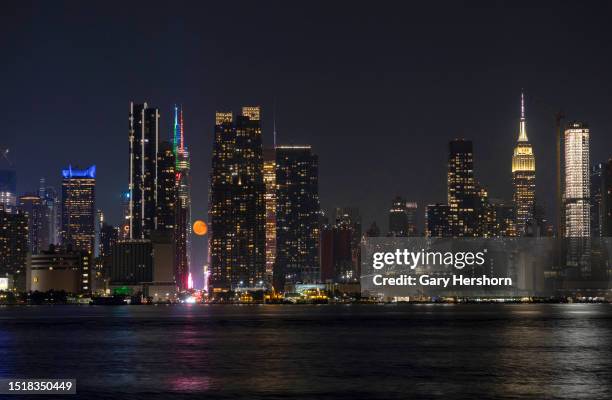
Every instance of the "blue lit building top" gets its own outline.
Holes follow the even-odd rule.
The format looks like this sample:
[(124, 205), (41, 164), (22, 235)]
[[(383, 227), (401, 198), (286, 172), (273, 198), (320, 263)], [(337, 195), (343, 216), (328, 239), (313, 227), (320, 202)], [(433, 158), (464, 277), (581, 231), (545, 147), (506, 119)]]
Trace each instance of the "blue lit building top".
[(82, 170), (78, 169), (74, 169), (71, 165), (66, 169), (62, 169), (62, 176), (65, 178), (96, 178), (96, 167), (97, 166), (93, 165), (86, 169)]

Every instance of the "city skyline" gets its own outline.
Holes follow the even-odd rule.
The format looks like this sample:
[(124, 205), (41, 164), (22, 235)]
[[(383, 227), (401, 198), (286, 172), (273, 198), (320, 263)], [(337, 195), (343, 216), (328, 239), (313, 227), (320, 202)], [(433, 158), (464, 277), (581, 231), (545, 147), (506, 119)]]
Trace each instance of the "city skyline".
[[(475, 221), (469, 222), (470, 218), (484, 219), (486, 215), (477, 213), (473, 216), (461, 216), (461, 210), (453, 212), (453, 205), (458, 200), (452, 200), (456, 195), (451, 194), (458, 190), (462, 191), (468, 188), (467, 196), (466, 200), (459, 201), (468, 201), (468, 208), (474, 208), (469, 202), (478, 201), (485, 202), (494, 208), (498, 207), (501, 200), (505, 204), (513, 202), (513, 198), (500, 200), (489, 195), (487, 186), (481, 184), (478, 179), (479, 173), (479, 168), (474, 168), (474, 158), (473, 141), (465, 139), (454, 139), (450, 141), (450, 152), (448, 164), (449, 169), (447, 178), (448, 200), (451, 205), (449, 216), (455, 215), (455, 218), (459, 218), (463, 227), (458, 231), (453, 225), (457, 226), (457, 221), (453, 222), (452, 219), (448, 221), (449, 232), (441, 235), (476, 236), (480, 236), (484, 234), (483, 232), (495, 232)], [(163, 209), (161, 200), (157, 201), (157, 197), (162, 197), (162, 192), (171, 191), (175, 189), (164, 188), (162, 175), (163, 165), (158, 169), (158, 165), (166, 156), (167, 160), (166, 163), (170, 163), (173, 167), (166, 171), (168, 181), (173, 182), (177, 179), (181, 182), (181, 171), (185, 172), (189, 177), (189, 153), (184, 145), (183, 124), (183, 116), (182, 107), (174, 105), (174, 118), (172, 138), (172, 143), (163, 139), (162, 135), (160, 135), (158, 125), (160, 117), (160, 111), (156, 108), (148, 108), (146, 101), (141, 105), (136, 105), (139, 109), (145, 121), (147, 110), (151, 111), (151, 121), (152, 127), (146, 128), (143, 127), (142, 132), (156, 132), (155, 134), (151, 133), (151, 138), (158, 138), (160, 143), (152, 142), (159, 152), (154, 155), (153, 167), (148, 168), (155, 171), (155, 181), (152, 177), (150, 182), (158, 182), (155, 188), (151, 187), (148, 191), (156, 195), (155, 201), (158, 207), (151, 207), (152, 210), (159, 209), (154, 213), (155, 217), (150, 216), (151, 224), (158, 224), (157, 219), (161, 217), (165, 213), (157, 214)], [(517, 170), (520, 163), (517, 159), (517, 151), (523, 156), (527, 153), (516, 150), (528, 146), (531, 155), (531, 146), (528, 141), (526, 132), (525, 105), (525, 100), (524, 91), (521, 89), (520, 104), (519, 131), (519, 138), (514, 153), (512, 164), (512, 171)], [(277, 144), (276, 147), (270, 147), (263, 144), (265, 136), (261, 132), (261, 123), (260, 119), (261, 109), (258, 105), (257, 107), (242, 107), (242, 115), (251, 117), (258, 121), (260, 132), (261, 141), (262, 160), (264, 160), (265, 152), (273, 149), (277, 151), (285, 149), (299, 148), (311, 148), (311, 146), (301, 146)], [(187, 248), (190, 240), (184, 237), (178, 240), (179, 248), (177, 255), (177, 265), (184, 265), (177, 267), (179, 271), (177, 276), (182, 276), (177, 281), (180, 287), (186, 287), (187, 275), (187, 258), (190, 258), (191, 253)], [(174, 203), (173, 208), (179, 205), (178, 199), (182, 198), (180, 204), (189, 204), (188, 210), (191, 202), (189, 192), (189, 184), (177, 183), (178, 191), (173, 199), (168, 202)], [(528, 218), (517, 214), (517, 208), (511, 211), (517, 220), (517, 225), (509, 228), (520, 235), (525, 234), (518, 231), (518, 227), (521, 223), (521, 219), (530, 218), (534, 217), (536, 212), (535, 206), (539, 207), (540, 214), (544, 205), (537, 200), (534, 203), (531, 199), (531, 204), (534, 208), (531, 215)], [(567, 150), (575, 146), (568, 140), (567, 132), (572, 130), (572, 127), (577, 126), (581, 127), (584, 124), (565, 120), (563, 127), (566, 137), (564, 154), (572, 154)], [(582, 167), (584, 171), (580, 172), (585, 176), (583, 178), (588, 180), (590, 171), (595, 168), (598, 163), (589, 160), (591, 150), (587, 144), (586, 150), (587, 160)], [(418, 215), (421, 211), (425, 215), (427, 207), (442, 205), (440, 202), (433, 202), (429, 204), (424, 204), (418, 205), (414, 202), (408, 201), (412, 199), (407, 199), (406, 206), (410, 205), (413, 210), (416, 209)], [(67, 169), (63, 169), (62, 174), (64, 178), (72, 173), (83, 174), (96, 174), (96, 167), (92, 166), (89, 170), (84, 170), (80, 171), (71, 166)], [(543, 217), (552, 224), (555, 216), (555, 207), (548, 206), (539, 217)], [(191, 224), (187, 222), (196, 220), (189, 217), (189, 210), (187, 213), (184, 218), (183, 226), (188, 226), (178, 230), (190, 236)], [(581, 218), (588, 222), (591, 217), (589, 213), (589, 207), (595, 207), (587, 194), (586, 199), (587, 199), (585, 215)], [(22, 208), (24, 199), (31, 197), (30, 192), (22, 193), (18, 191), (14, 194), (15, 199), (19, 200)], [(216, 112), (218, 123), (220, 118), (227, 117), (230, 122), (232, 121), (232, 112)], [(269, 255), (266, 255), (266, 279), (270, 279), (270, 268), (274, 263), (269, 261)], [(426, 235), (427, 226), (417, 226), (417, 230), (410, 234)], [(334, 214), (333, 210), (340, 205), (329, 205), (321, 210), (330, 209), (333, 211), (326, 213), (328, 221)], [(200, 275), (199, 271), (202, 264), (196, 263), (193, 264), (189, 263), (191, 266), (191, 271), (196, 272), (196, 276)], [(389, 218), (389, 231), (384, 230), (385, 226), (384, 219), (382, 222), (383, 232), (389, 232), (389, 235), (397, 235), (391, 225), (391, 221)], [(130, 122), (129, 137), (133, 137), (134, 128), (131, 125), (134, 119), (133, 115), (133, 111), (130, 111)], [(528, 166), (526, 170), (533, 171), (533, 161), (526, 160), (521, 166)], [(567, 175), (572, 169), (568, 169), (566, 164), (564, 173), (565, 179), (569, 179)], [(467, 174), (464, 178), (456, 179), (452, 177), (457, 174)], [(163, 223), (159, 222), (157, 229), (163, 230), (167, 228)], [(101, 209), (96, 202), (96, 209), (105, 214), (109, 210)], [(130, 164), (134, 164), (133, 159), (133, 150), (130, 150)], [(415, 212), (411, 210), (413, 225), (414, 227)], [(125, 221), (130, 221), (134, 217), (129, 217), (129, 210)], [(129, 201), (126, 210), (134, 209), (137, 207), (129, 206)], [(263, 194), (269, 194), (270, 186), (267, 190), (263, 190)], [(122, 204), (115, 204), (116, 209), (121, 209)], [(262, 173), (265, 173), (265, 162), (262, 165)], [(130, 102), (130, 110), (134, 109), (134, 103)], [(381, 222), (374, 220), (364, 222), (368, 224), (374, 222)], [(41, 178), (40, 184), (44, 185), (44, 178)], [(181, 261), (181, 252), (183, 255), (185, 261)], [(584, 233), (585, 237), (589, 237), (590, 233)], [(3, 170), (10, 173), (11, 168)], [(454, 161), (458, 153), (460, 158)], [(368, 213), (368, 209), (359, 211)], [(135, 199), (132, 194), (128, 199)], [(393, 201), (401, 199), (396, 196)], [(455, 188), (457, 181), (460, 186)], [(172, 222), (178, 223), (178, 221), (171, 219)], [(274, 130), (272, 135), (276, 135), (276, 130)], [(487, 233), (487, 235), (496, 234), (498, 233)], [(564, 185), (567, 189), (567, 180)], [(566, 208), (571, 206), (568, 202)], [(393, 208), (388, 212), (393, 213)], [(149, 141), (143, 139), (144, 143)], [(516, 205), (516, 198), (514, 198), (514, 202)], [(157, 174), (160, 174), (158, 181)], [(532, 194), (526, 197), (531, 198)], [(562, 218), (569, 218), (567, 215)], [(567, 192), (563, 197), (567, 197)], [(588, 137), (588, 128), (586, 128)], [(267, 248), (268, 244), (263, 247)], [(149, 197), (153, 198), (153, 194)], [(267, 226), (265, 222), (262, 224)], [(543, 230), (540, 234), (544, 234)], [(516, 186), (516, 183), (511, 184)], [(36, 196), (37, 200), (40, 197)], [(31, 231), (30, 235), (34, 234)], [(451, 168), (454, 164), (456, 166)]]
[(571, 399), (612, 398), (612, 283), (612, 1), (444, 0), (429, 2), (132, 0), (128, 1), (6, 0), (0, 18), (0, 42), (4, 59), (0, 66), (0, 332), (3, 357), (0, 396), (69, 395), (76, 399), (404, 399)]
[[(360, 6), (347, 10), (335, 4), (320, 14), (322, 3), (305, 9), (283, 6), (265, 11), (248, 5), (236, 16), (236, 29), (223, 35), (214, 33), (218, 23), (213, 17), (208, 29), (198, 16), (222, 13), (216, 6), (196, 6), (187, 13), (179, 6), (169, 11), (153, 5), (145, 10), (145, 16), (166, 22), (169, 29), (150, 38), (143, 24), (129, 25), (120, 17), (110, 17), (101, 10), (69, 6), (57, 11), (41, 3), (35, 10), (23, 5), (4, 26), (11, 41), (7, 54), (14, 62), (1, 68), (15, 83), (31, 78), (32, 86), (8, 82), (2, 108), (7, 114), (7, 126), (0, 147), (10, 149), (9, 157), (18, 171), (18, 193), (35, 191), (42, 176), (56, 189), (61, 184), (56, 172), (66, 165), (98, 165), (97, 207), (105, 211), (107, 221), (117, 224), (122, 217), (121, 194), (126, 188), (127, 162), (110, 155), (125, 153), (125, 106), (131, 100), (147, 100), (160, 110), (160, 141), (172, 138), (172, 110), (176, 103), (184, 105), (186, 139), (190, 144), (193, 187), (192, 218), (205, 218), (208, 210), (208, 181), (215, 110), (243, 104), (261, 104), (264, 146), (271, 146), (274, 120), (279, 144), (308, 143), (320, 157), (320, 202), (329, 215), (336, 206), (359, 207), (365, 228), (374, 220), (385, 233), (389, 200), (398, 195), (418, 203), (419, 227), (423, 226), (424, 206), (445, 201), (446, 147), (451, 138), (460, 137), (474, 141), (476, 177), (493, 198), (512, 199), (510, 162), (516, 141), (517, 98), (524, 87), (529, 115), (529, 136), (538, 162), (537, 197), (544, 202), (550, 222), (554, 218), (554, 113), (562, 108), (570, 119), (586, 121), (591, 129), (591, 163), (606, 161), (611, 143), (612, 118), (608, 116), (611, 82), (604, 77), (612, 61), (605, 47), (611, 36), (601, 23), (608, 6), (588, 8), (557, 6), (555, 19), (545, 7), (482, 7), (467, 10), (450, 5), (439, 11), (423, 5), (416, 10), (422, 21), (406, 22), (407, 9), (397, 4), (385, 10), (367, 10)], [(266, 26), (257, 42), (248, 44), (241, 40), (254, 24)], [(578, 35), (564, 29), (578, 15), (591, 22)], [(47, 59), (52, 54), (55, 62), (40, 69), (27, 61), (31, 58)], [(144, 46), (128, 52), (118, 44), (128, 37)], [(75, 115), (90, 122), (85, 130), (72, 123)], [(197, 264), (204, 262), (201, 240), (195, 251)], [(239, 54), (254, 61), (251, 69), (241, 64)], [(420, 44), (410, 39), (421, 32), (427, 33)], [(587, 62), (566, 54), (588, 54)], [(80, 48), (80, 57), (71, 56), (74, 45)], [(454, 24), (456, 15), (464, 17), (460, 27)], [(481, 29), (490, 29), (492, 35), (480, 36)], [(58, 21), (64, 28), (48, 31)], [(20, 48), (32, 49), (25, 59)], [(362, 189), (375, 184), (375, 192)], [(151, 65), (144, 69), (125, 66)], [(297, 17), (306, 14), (308, 24)], [(31, 33), (20, 35), (25, 26)], [(84, 29), (85, 21), (94, 28)]]
[[(117, 202), (111, 204), (111, 207), (102, 210), (114, 216), (113, 219), (108, 218), (109, 221), (116, 225), (120, 225), (124, 220), (121, 208), (124, 195), (130, 191), (128, 190), (121, 193), (109, 193), (109, 195), (105, 197), (106, 201), (102, 200), (102, 204), (108, 204), (108, 199), (111, 197), (116, 197), (113, 201), (117, 200)], [(176, 141), (176, 137), (177, 127), (175, 126), (176, 122), (176, 115), (172, 127), (172, 133), (169, 137), (171, 140), (164, 136), (163, 132), (158, 133), (159, 142), (157, 145), (161, 150), (167, 142), (172, 148), (175, 153), (177, 150), (175, 147), (180, 147)], [(19, 197), (31, 195), (42, 189), (34, 187), (29, 190), (28, 188), (24, 188), (25, 184), (16, 185), (16, 189), (14, 189), (14, 193), (10, 193), (16, 197), (12, 200), (14, 204), (18, 203)], [(524, 111), (524, 91), (521, 89), (520, 93), (521, 97), (521, 110), (519, 137), (518, 144), (528, 141), (524, 128), (525, 124)], [(263, 147), (264, 150), (269, 150), (278, 147), (288, 146), (292, 146), (294, 142), (290, 144), (281, 142), (276, 145), (276, 147), (271, 142), (268, 146), (268, 136), (276, 136), (276, 130), (267, 134), (263, 133), (262, 138), (264, 142)], [(3, 173), (14, 172), (18, 177), (20, 170), (19, 165), (13, 161), (5, 160), (2, 166)], [(47, 176), (49, 176), (51, 181), (57, 181), (56, 185), (49, 187), (61, 186), (61, 175), (51, 173), (49, 174), (41, 174), (41, 177), (38, 179), (41, 184), (48, 182)], [(419, 209), (423, 208), (427, 205), (427, 201), (424, 203), (418, 203), (411, 201), (415, 198), (400, 193), (395, 195), (389, 195), (392, 197), (404, 197), (411, 205), (411, 207), (415, 207), (415, 203)], [(373, 218), (371, 222), (375, 221), (384, 225), (388, 219), (386, 215), (387, 210), (384, 207), (375, 211), (376, 214), (380, 214), (381, 218)], [(449, 136), (449, 140), (443, 145), (446, 147), (450, 141), (457, 140), (464, 140), (469, 141), (478, 145), (478, 141), (472, 139), (468, 136)], [(332, 216), (335, 208), (339, 206), (339, 204), (326, 204), (323, 208), (328, 216)], [(504, 192), (509, 192), (508, 198), (503, 198), (512, 202), (513, 197), (512, 192), (512, 174), (509, 172), (509, 182), (510, 188), (505, 188)], [(600, 162), (605, 162), (610, 158), (608, 157), (599, 158), (591, 156), (590, 164), (594, 165)], [(73, 167), (77, 169), (81, 167), (85, 167), (90, 164), (97, 164), (96, 162), (88, 161), (82, 165), (77, 163), (67, 162)], [(563, 123), (562, 128), (565, 129), (576, 121), (572, 119), (562, 118)], [(179, 133), (182, 128), (182, 111), (181, 107), (174, 105), (172, 108), (176, 113), (178, 108), (181, 116), (181, 128), (177, 128)], [(440, 149), (431, 149), (432, 151), (431, 156), (440, 158)], [(480, 184), (478, 178), (479, 172), (482, 173), (485, 171), (478, 171), (479, 168), (475, 168), (474, 176)], [(547, 209), (550, 208), (551, 214), (552, 215), (555, 208), (553, 204), (547, 204)], [(152, 108), (153, 111), (158, 114), (156, 119), (159, 119), (160, 110), (157, 108)], [(178, 150), (178, 151), (186, 153), (188, 158), (187, 147), (185, 146), (184, 150)], [(506, 152), (510, 153), (510, 161), (512, 161), (512, 150)], [(104, 160), (99, 156), (92, 159), (96, 160)], [(7, 150), (7, 158), (12, 149), (4, 149)], [(183, 164), (189, 166), (189, 161), (183, 161)], [(492, 185), (487, 184), (483, 184), (484, 189)], [(437, 198), (432, 198), (431, 204), (433, 204)], [(482, 154), (480, 157), (474, 156), (476, 158), (486, 158)], [(585, 124), (587, 124), (590, 129), (591, 124), (586, 121)], [(423, 227), (423, 221), (420, 221), (420, 226)], [(590, 153), (598, 149), (590, 149)], [(507, 168), (505, 172), (511, 171), (511, 169)], [(366, 207), (364, 212), (368, 213), (368, 209)], [(177, 165), (179, 165), (181, 161), (176, 161)], [(445, 183), (446, 176), (442, 176)], [(183, 139), (178, 139), (181, 144)], [(11, 178), (19, 182), (19, 179)], [(417, 196), (421, 196), (417, 190)], [(146, 108), (147, 104), (145, 101), (144, 105)], [(216, 115), (220, 113), (215, 110)], [(299, 140), (295, 143), (302, 143)], [(550, 147), (545, 150), (550, 151)], [(535, 154), (538, 150), (533, 150)], [(603, 153), (607, 152), (604, 148)], [(210, 154), (204, 156), (210, 157)], [(126, 187), (129, 187), (129, 181)], [(555, 131), (552, 127), (550, 130)], [(228, 111), (228, 113), (232, 113), (232, 111)], [(386, 196), (382, 192), (381, 195)], [(389, 198), (385, 198), (388, 202)], [(163, 131), (163, 128), (158, 130)], [(3, 195), (8, 193), (3, 192)], [(158, 186), (162, 184), (159, 182)], [(445, 193), (443, 197), (447, 196)], [(260, 106), (257, 107), (261, 110)], [(484, 160), (478, 160), (482, 162)]]

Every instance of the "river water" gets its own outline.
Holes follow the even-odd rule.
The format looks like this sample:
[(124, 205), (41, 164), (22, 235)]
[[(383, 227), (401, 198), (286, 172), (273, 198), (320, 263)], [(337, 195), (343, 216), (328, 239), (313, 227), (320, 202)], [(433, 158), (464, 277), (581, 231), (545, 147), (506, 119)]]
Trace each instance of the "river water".
[[(212, 305), (138, 306), (0, 306), (0, 378), (77, 378), (77, 395), (63, 396), (72, 399), (217, 399), (326, 399), (489, 398), (512, 399), (612, 399), (612, 304), (553, 304), (401, 305), (270, 305), (248, 306)], [(33, 398), (58, 398), (54, 396), (37, 396)]]

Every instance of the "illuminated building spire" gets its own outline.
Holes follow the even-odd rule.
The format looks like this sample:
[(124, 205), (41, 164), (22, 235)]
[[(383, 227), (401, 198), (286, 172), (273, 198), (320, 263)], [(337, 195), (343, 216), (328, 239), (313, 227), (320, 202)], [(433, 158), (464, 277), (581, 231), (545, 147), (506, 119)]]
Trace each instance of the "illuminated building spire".
[(519, 137), (518, 141), (521, 142), (527, 142), (528, 140), (526, 129), (525, 108), (524, 99), (524, 95), (522, 91), (521, 92), (521, 109), (520, 126)]
[(524, 93), (521, 90), (521, 104), (520, 127), (518, 142), (515, 147), (512, 159), (512, 165), (513, 187), (514, 191), (513, 198), (515, 209), (514, 223), (517, 237), (527, 235), (529, 226), (533, 226), (535, 201), (535, 158), (532, 147), (528, 140), (526, 128)]
[(181, 127), (179, 124), (179, 109), (178, 105), (174, 105), (174, 122), (173, 143), (173, 144), (175, 155), (179, 146), (179, 137), (182, 136)]
[(175, 229), (175, 275), (181, 289), (189, 288), (190, 253), (191, 239), (191, 206), (190, 183), (190, 159), (188, 149), (185, 145), (183, 112), (182, 105), (175, 105), (173, 146), (176, 158), (176, 165), (175, 172), (177, 195), (177, 209)]
[(182, 107), (181, 105), (180, 112), (180, 149), (182, 153), (184, 150), (184, 139), (183, 120), (183, 114)]

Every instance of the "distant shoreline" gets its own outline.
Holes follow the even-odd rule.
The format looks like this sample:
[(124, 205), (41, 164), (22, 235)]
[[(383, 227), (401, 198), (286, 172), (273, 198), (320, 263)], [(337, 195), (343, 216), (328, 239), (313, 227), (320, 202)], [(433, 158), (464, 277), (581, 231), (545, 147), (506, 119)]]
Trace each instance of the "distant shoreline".
[(299, 306), (303, 307), (340, 306), (377, 306), (410, 305), (420, 306), (421, 305), (434, 306), (465, 305), (536, 305), (549, 304), (553, 305), (574, 304), (612, 304), (611, 300), (595, 301), (547, 301), (533, 302), (511, 301), (471, 301), (449, 302), (407, 302), (403, 301), (393, 302), (374, 302), (330, 303), (311, 304), (305, 303), (291, 304), (293, 303), (200, 303), (192, 304), (170, 303), (138, 304), (94, 304), (72, 303), (55, 303), (33, 304), (0, 304), (0, 308), (11, 307), (67, 306), (74, 306), (87, 307), (91, 306), (100, 307), (133, 307), (138, 306), (159, 307), (166, 306), (181, 307), (204, 306), (219, 307), (242, 306), (269, 306), (292, 307)]

